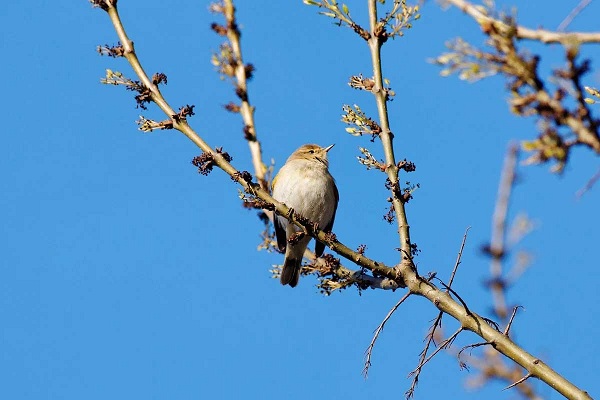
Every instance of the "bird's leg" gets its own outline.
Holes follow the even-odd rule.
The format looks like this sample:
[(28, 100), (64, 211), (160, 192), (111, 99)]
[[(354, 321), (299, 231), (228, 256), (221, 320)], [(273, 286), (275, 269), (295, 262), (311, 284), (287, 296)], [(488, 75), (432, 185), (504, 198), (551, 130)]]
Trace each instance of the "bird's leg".
[(293, 208), (289, 207), (288, 212), (286, 214), (286, 218), (291, 221), (293, 221), (295, 218), (295, 212)]
[[(290, 245), (294, 245), (300, 241), (307, 233), (305, 227), (301, 226), (302, 231), (296, 232), (289, 236), (287, 241)], [(286, 212), (286, 217), (292, 224), (292, 221), (297, 221), (302, 222), (302, 217), (295, 212), (293, 208), (289, 207), (287, 214)]]
[[(246, 188), (245, 187), (245, 192), (246, 192), (256, 197), (257, 195), (257, 191), (256, 189), (260, 187), (258, 184), (255, 184), (251, 182), (248, 182), (248, 184)], [(243, 173), (238, 173), (242, 178), (243, 180), (242, 174)]]
[(301, 228), (304, 233), (304, 234), (308, 235), (310, 234), (309, 229), (313, 226), (313, 222), (301, 215), (296, 213), (295, 216), (295, 220), (301, 224), (300, 228)]
[(319, 224), (315, 222), (312, 222), (312, 229), (315, 234), (317, 234), (320, 229)]
[(290, 245), (294, 245), (298, 243), (300, 240), (306, 236), (305, 232), (300, 231), (292, 234), (287, 240)]

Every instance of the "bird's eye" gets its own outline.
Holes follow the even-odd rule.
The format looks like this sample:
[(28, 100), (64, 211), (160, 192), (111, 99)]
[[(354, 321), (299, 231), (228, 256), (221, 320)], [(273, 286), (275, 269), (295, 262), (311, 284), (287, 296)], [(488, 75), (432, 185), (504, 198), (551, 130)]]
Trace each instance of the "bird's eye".
[(313, 150), (309, 150), (309, 151), (310, 154), (314, 154), (315, 151)]

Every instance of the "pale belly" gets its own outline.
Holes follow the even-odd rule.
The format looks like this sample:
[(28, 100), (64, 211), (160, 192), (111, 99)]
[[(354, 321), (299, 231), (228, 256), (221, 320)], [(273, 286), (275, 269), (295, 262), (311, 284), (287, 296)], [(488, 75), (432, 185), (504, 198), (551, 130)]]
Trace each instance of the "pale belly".
[(336, 200), (333, 178), (325, 171), (318, 170), (314, 173), (304, 171), (304, 179), (296, 180), (293, 185), (288, 182), (278, 182), (277, 187), (273, 193), (274, 198), (284, 203), (298, 213), (312, 222), (317, 223), (322, 230), (332, 218), (335, 210)]

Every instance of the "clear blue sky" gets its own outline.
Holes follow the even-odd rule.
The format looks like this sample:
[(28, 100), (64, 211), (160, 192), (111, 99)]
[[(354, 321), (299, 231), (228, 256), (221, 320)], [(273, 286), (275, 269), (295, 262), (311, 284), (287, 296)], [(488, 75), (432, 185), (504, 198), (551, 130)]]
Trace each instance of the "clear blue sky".
[[(140, 113), (128, 91), (98, 83), (107, 67), (133, 77), (127, 62), (98, 56), (94, 46), (117, 41), (106, 14), (82, 0), (65, 2), (6, 3), (0, 16), (3, 89), (2, 155), (0, 163), (0, 399), (211, 399), (401, 398), (411, 382), (405, 377), (416, 365), (422, 340), (437, 310), (420, 298), (403, 305), (386, 327), (375, 350), (369, 380), (361, 378), (363, 354), (377, 325), (404, 292), (346, 291), (326, 298), (317, 292), (315, 277), (304, 278), (293, 291), (270, 278), (269, 268), (282, 261), (282, 255), (256, 251), (262, 226), (253, 212), (241, 208), (236, 185), (220, 170), (203, 178), (189, 162), (200, 150), (174, 130), (143, 135), (134, 123)], [(504, 151), (510, 140), (534, 137), (533, 121), (517, 119), (508, 112), (503, 81), (496, 78), (474, 85), (438, 76), (439, 69), (426, 61), (444, 51), (444, 41), (460, 35), (479, 44), (483, 39), (473, 21), (456, 10), (443, 11), (432, 1), (423, 6), (422, 17), (405, 36), (384, 46), (384, 72), (398, 96), (389, 106), (398, 156), (415, 162), (418, 170), (407, 179), (422, 184), (408, 208), (413, 237), (422, 251), (417, 260), (421, 272), (434, 271), (447, 278), (466, 227), (472, 227), (455, 288), (475, 311), (488, 315), (491, 298), (482, 286), (490, 265), (477, 249), (489, 239), (491, 218)], [(301, 143), (337, 144), (329, 157), (341, 196), (334, 232), (351, 247), (367, 244), (367, 255), (393, 265), (398, 257), (395, 230), (381, 219), (387, 205), (383, 176), (356, 163), (359, 145), (380, 156), (379, 144), (345, 134), (340, 118), (342, 104), (357, 104), (372, 114), (372, 97), (347, 87), (348, 76), (371, 73), (367, 47), (351, 30), (339, 28), (299, 1), (260, 1), (238, 3), (245, 58), (258, 69), (249, 89), (265, 158), (279, 165)], [(597, 157), (579, 149), (563, 176), (550, 175), (548, 166), (520, 168), (520, 185), (516, 188), (511, 216), (525, 211), (537, 228), (519, 247), (533, 254), (535, 262), (509, 294), (509, 302), (526, 306), (514, 324), (515, 340), (596, 397), (600, 396), (597, 366), (599, 327), (596, 308), (599, 187), (577, 202), (575, 194), (598, 169)], [(220, 107), (234, 98), (230, 85), (220, 81), (208, 59), (221, 40), (207, 28), (218, 17), (208, 14), (206, 1), (151, 1), (120, 1), (125, 25), (148, 72), (163, 71), (170, 80), (163, 92), (174, 107), (196, 104), (192, 125), (213, 146), (224, 146), (239, 169), (252, 169), (239, 118)], [(455, 358), (442, 353), (424, 370), (416, 398), (507, 399), (515, 395), (494, 384), (481, 391), (465, 391), (463, 384), (477, 370), (460, 371)], [(516, 2), (523, 24), (555, 28), (579, 1)], [(596, 29), (600, 4), (594, 1), (570, 27), (575, 30)], [(562, 65), (560, 50), (554, 46), (542, 65), (546, 70)], [(347, 2), (358, 20), (366, 18), (363, 1)], [(600, 59), (599, 47), (584, 47), (596, 68)], [(557, 400), (560, 396), (536, 382), (544, 397)], [(600, 87), (600, 75), (595, 71), (585, 84)], [(479, 338), (465, 333), (458, 344), (476, 343)], [(152, 106), (144, 116), (163, 118)], [(449, 333), (456, 328), (449, 318), (444, 326)]]

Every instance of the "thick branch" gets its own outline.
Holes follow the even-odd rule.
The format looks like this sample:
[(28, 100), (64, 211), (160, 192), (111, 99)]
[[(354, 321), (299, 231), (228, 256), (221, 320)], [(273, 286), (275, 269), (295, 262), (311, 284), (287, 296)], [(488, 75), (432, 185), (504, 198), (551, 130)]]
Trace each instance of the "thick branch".
[(411, 291), (427, 298), (441, 310), (458, 320), (463, 328), (473, 332), (487, 341), (498, 351), (524, 368), (533, 376), (538, 378), (569, 399), (584, 399), (591, 400), (590, 396), (584, 391), (578, 388), (539, 359), (530, 354), (501, 332), (491, 326), (480, 316), (472, 311), (468, 312), (463, 306), (455, 301), (447, 294), (421, 278), (408, 276), (410, 271), (403, 270), (405, 281)]

